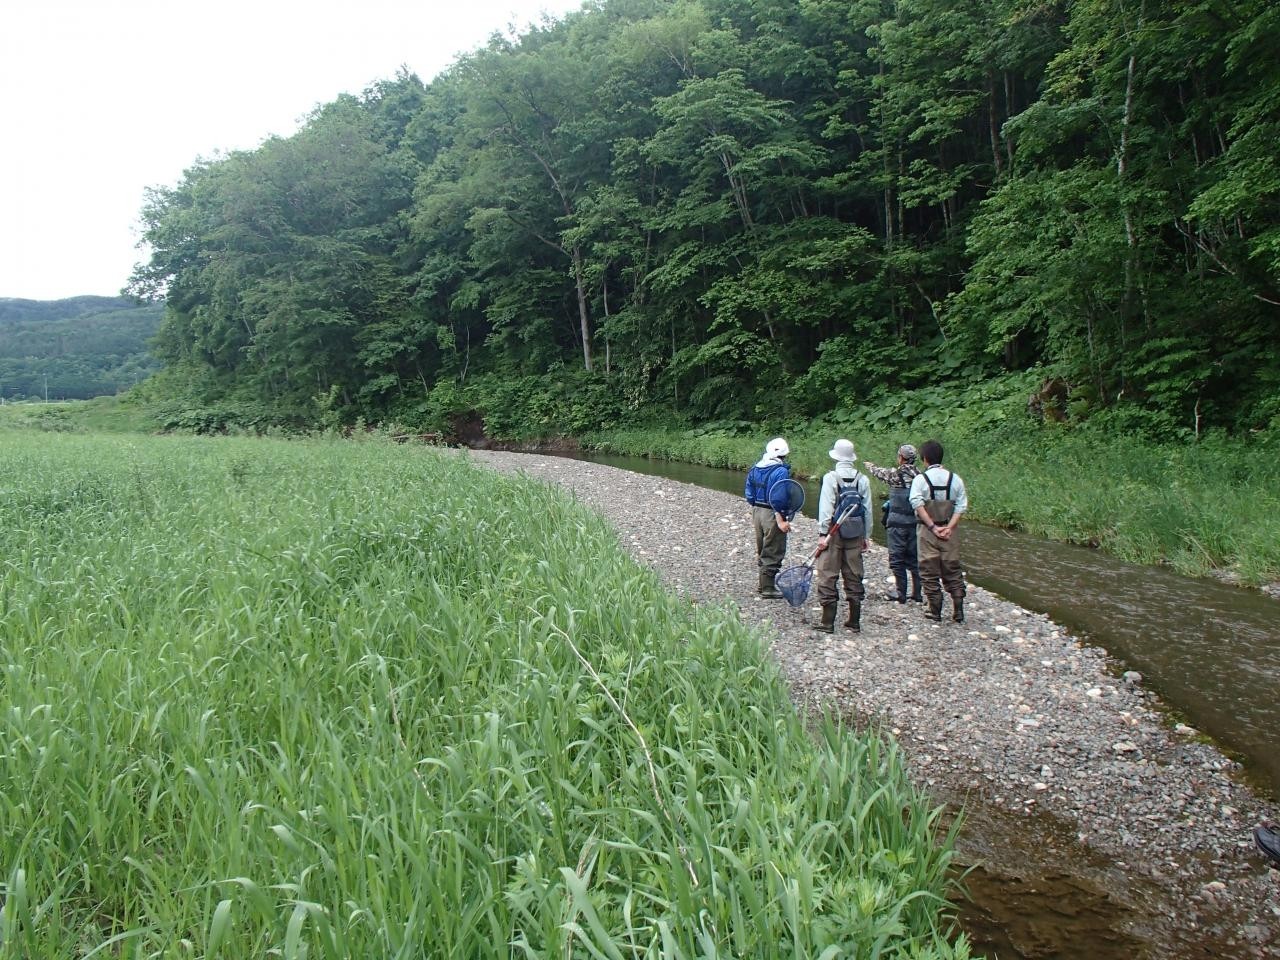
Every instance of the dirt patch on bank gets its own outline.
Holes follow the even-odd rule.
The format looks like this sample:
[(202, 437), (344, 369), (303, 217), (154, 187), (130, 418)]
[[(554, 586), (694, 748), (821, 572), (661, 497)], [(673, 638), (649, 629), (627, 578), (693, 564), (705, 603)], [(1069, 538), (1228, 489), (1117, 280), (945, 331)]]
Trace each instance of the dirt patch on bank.
[[(877, 546), (867, 559), (868, 596), (861, 634), (813, 632), (816, 611), (758, 599), (749, 513), (740, 497), (596, 464), (534, 455), (479, 450), (470, 454), (479, 463), (561, 485), (613, 522), (623, 545), (693, 603), (736, 604), (744, 621), (761, 629), (800, 707), (833, 707), (893, 733), (908, 757), (913, 779), (941, 802), (965, 806), (967, 822), (958, 850), (963, 859), (984, 864), (985, 882), (1008, 914), (989, 948), (1003, 957), (1280, 957), (1280, 871), (1270, 870), (1251, 845), (1250, 826), (1268, 814), (1267, 804), (1240, 779), (1238, 766), (1191, 729), (1173, 724), (1140, 678), (1047, 619), (971, 585), (964, 624), (933, 624), (923, 619), (921, 606), (879, 600), (889, 580), (885, 552)], [(802, 515), (790, 539), (790, 563), (816, 543), (816, 522)], [(1049, 914), (1061, 920), (1059, 935), (1047, 935)]]

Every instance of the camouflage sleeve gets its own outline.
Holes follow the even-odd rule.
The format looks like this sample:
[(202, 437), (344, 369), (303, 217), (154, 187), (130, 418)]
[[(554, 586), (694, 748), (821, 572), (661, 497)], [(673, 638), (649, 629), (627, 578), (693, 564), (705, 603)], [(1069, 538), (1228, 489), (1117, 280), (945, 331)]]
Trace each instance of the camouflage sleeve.
[(870, 462), (864, 461), (864, 466), (871, 475), (887, 484), (892, 485), (894, 478), (896, 477), (897, 471), (891, 468), (879, 467)]

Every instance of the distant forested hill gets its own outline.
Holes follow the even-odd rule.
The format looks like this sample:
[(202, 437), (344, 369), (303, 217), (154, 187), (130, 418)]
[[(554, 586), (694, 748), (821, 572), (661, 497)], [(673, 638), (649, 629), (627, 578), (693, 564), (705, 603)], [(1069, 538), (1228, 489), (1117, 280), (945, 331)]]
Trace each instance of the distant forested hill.
[(141, 305), (130, 298), (83, 296), (54, 301), (0, 298), (0, 395), (8, 399), (46, 396), (50, 399), (83, 399), (118, 392), (145, 378), (161, 366), (149, 351), (148, 342), (155, 334), (163, 314), (163, 305)]

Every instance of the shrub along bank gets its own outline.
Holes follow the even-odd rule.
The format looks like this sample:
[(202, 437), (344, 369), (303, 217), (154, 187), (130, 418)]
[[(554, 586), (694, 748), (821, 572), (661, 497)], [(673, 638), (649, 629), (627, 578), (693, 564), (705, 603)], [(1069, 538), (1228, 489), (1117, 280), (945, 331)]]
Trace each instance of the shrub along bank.
[(826, 722), (809, 731), (756, 637), (728, 610), (695, 609), (663, 591), (655, 575), (629, 559), (602, 520), (552, 490), (478, 470), (463, 457), (379, 442), (170, 437), (100, 437), (0, 431), (0, 651), (6, 709), (0, 715), (0, 954), (40, 959), (97, 953), (152, 957), (175, 947), (200, 957), (697, 957), (968, 956), (941, 932), (950, 855), (926, 801), (908, 785), (895, 747)]

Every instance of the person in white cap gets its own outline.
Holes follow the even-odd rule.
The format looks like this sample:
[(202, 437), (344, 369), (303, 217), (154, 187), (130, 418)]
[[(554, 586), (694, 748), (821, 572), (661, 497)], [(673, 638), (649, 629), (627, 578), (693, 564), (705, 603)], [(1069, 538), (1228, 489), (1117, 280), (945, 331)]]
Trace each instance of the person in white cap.
[(790, 451), (786, 439), (777, 437), (768, 442), (761, 460), (750, 469), (746, 477), (744, 496), (752, 508), (752, 522), (755, 535), (758, 573), (758, 595), (765, 599), (780, 599), (782, 594), (775, 585), (775, 577), (786, 554), (787, 536), (791, 528), (787, 515), (788, 505), (785, 500), (774, 502), (782, 491), (778, 481), (791, 479), (791, 466), (786, 461)]
[(838, 604), (837, 578), (843, 581), (849, 612), (843, 627), (860, 633), (861, 606), (865, 595), (863, 553), (870, 547), (867, 521), (871, 504), (869, 480), (855, 468), (856, 454), (853, 443), (847, 439), (838, 439), (829, 454), (836, 466), (823, 477), (818, 509), (819, 553), (816, 575), (816, 594), (822, 610), (821, 622), (814, 629), (833, 634)]

